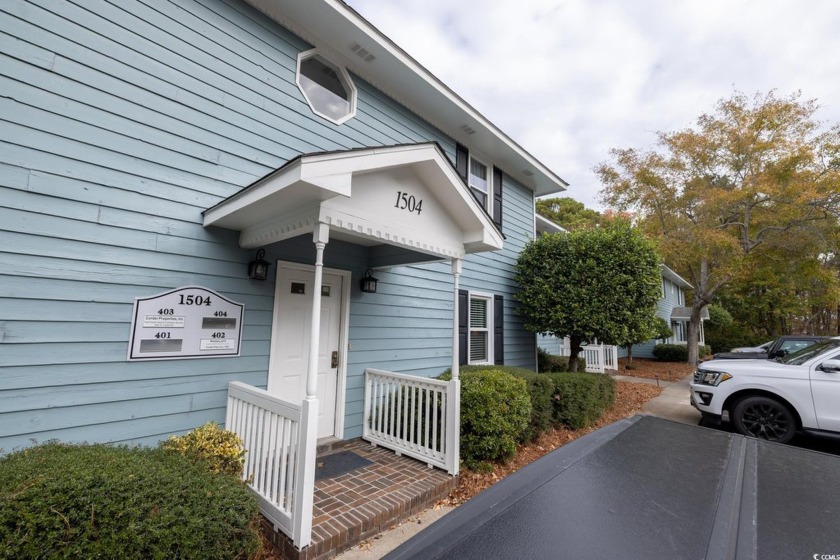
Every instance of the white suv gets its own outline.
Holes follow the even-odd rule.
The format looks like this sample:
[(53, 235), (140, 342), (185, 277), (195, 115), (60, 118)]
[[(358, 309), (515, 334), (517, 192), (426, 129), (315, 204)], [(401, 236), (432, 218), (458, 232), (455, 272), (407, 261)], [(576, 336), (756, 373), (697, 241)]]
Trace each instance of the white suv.
[(737, 433), (783, 443), (788, 442), (798, 430), (840, 432), (840, 336), (819, 342), (782, 358), (747, 360), (711, 360), (700, 365), (695, 373), (691, 385), (691, 403), (705, 416), (718, 417), (731, 422)]

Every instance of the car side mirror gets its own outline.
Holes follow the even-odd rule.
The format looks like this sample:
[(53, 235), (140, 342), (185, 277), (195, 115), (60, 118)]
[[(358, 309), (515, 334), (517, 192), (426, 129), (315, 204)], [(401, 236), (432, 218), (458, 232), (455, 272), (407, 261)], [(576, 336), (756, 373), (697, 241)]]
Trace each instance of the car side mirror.
[(824, 372), (829, 373), (836, 373), (840, 372), (840, 360), (835, 359), (831, 359), (823, 362), (819, 365), (817, 369)]
[(789, 353), (785, 350), (781, 349), (775, 351), (770, 354), (769, 358), (778, 358), (786, 356)]

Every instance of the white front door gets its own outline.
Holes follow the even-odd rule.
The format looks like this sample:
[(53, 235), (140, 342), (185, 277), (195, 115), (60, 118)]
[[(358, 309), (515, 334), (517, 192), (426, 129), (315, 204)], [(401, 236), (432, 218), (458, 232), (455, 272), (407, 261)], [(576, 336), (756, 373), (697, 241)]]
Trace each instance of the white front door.
[[(301, 403), (306, 395), (306, 379), (309, 357), (309, 341), (311, 329), (314, 268), (278, 263), (272, 336), (272, 343), (268, 379), (268, 391), (289, 402)], [(339, 346), (342, 309), (343, 279), (340, 275), (324, 273), (322, 282), (320, 336), (318, 360), (317, 396), (319, 403), (318, 438), (335, 436), (338, 378), (338, 359), (343, 355)]]

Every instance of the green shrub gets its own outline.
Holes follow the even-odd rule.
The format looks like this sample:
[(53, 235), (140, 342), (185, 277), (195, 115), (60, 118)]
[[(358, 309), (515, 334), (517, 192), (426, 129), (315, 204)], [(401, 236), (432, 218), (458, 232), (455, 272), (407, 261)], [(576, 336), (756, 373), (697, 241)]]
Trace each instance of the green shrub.
[[(553, 355), (538, 347), (538, 372), (543, 373), (550, 373), (565, 372), (569, 371), (569, 357)], [(582, 351), (578, 356), (579, 371), (585, 370), (585, 360)]]
[(3, 544), (1, 558), (182, 558), (213, 559), (246, 558), (260, 549), (257, 499), (240, 480), (232, 476), (210, 472), (205, 464), (163, 449), (137, 448), (96, 445), (66, 445), (52, 442), (10, 454), (0, 459), (0, 540)]
[(242, 475), (245, 458), (245, 449), (242, 441), (237, 434), (222, 428), (214, 422), (210, 422), (182, 436), (172, 436), (160, 445), (165, 449), (178, 452), (183, 455), (206, 461), (212, 472), (230, 474), (236, 476)]
[[(659, 361), (676, 362), (686, 362), (688, 359), (688, 354), (687, 345), (683, 344), (658, 344), (654, 346), (652, 353)], [(710, 354), (711, 350), (708, 345), (700, 345), (698, 349), (700, 358), (702, 359)]]
[(676, 362), (686, 362), (688, 357), (687, 346), (678, 344), (656, 344), (654, 347), (652, 352), (655, 358), (661, 361)]
[[(531, 415), (528, 427), (522, 435), (520, 441), (530, 441), (549, 429), (552, 424), (553, 407), (552, 398), (554, 386), (550, 378), (542, 374), (535, 373), (531, 370), (512, 366), (494, 365), (464, 365), (459, 368), (460, 373), (479, 371), (491, 369), (497, 371), (502, 371), (525, 381), (531, 404)], [(441, 378), (451, 379), (451, 370), (447, 369)]]
[(551, 428), (553, 421), (553, 401), (554, 383), (547, 375), (523, 369), (509, 372), (516, 377), (525, 380), (531, 404), (531, 415), (529, 424), (523, 435), (523, 442), (535, 439), (541, 434)]
[(615, 395), (614, 381), (611, 377), (601, 374), (579, 373), (557, 373), (547, 375), (554, 383), (553, 404), (553, 419), (555, 423), (564, 424), (573, 429), (580, 429), (590, 425), (599, 419), (608, 408), (613, 404)]
[[(521, 441), (528, 428), (531, 415), (531, 405), (525, 380), (519, 379), (499, 368), (492, 366), (466, 367), (460, 370), (461, 388), (461, 459), (468, 468), (474, 469), (481, 468), (483, 462), (506, 460), (515, 454), (517, 441)], [(440, 379), (451, 379), (451, 374), (447, 371)]]

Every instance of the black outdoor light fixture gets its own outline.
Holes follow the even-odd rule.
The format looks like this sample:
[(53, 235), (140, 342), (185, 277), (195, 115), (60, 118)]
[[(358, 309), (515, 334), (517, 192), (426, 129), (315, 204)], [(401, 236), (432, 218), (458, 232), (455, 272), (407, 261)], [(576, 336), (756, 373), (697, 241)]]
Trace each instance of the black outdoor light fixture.
[(256, 259), (250, 262), (248, 266), (248, 275), (251, 279), (260, 280), (266, 280), (268, 275), (268, 270), (270, 263), (263, 258), (265, 254), (264, 249), (259, 249), (256, 255)]
[(360, 282), (360, 288), (362, 292), (367, 293), (376, 293), (377, 289), (377, 285), (378, 279), (372, 276), (372, 269), (367, 269), (364, 276)]

